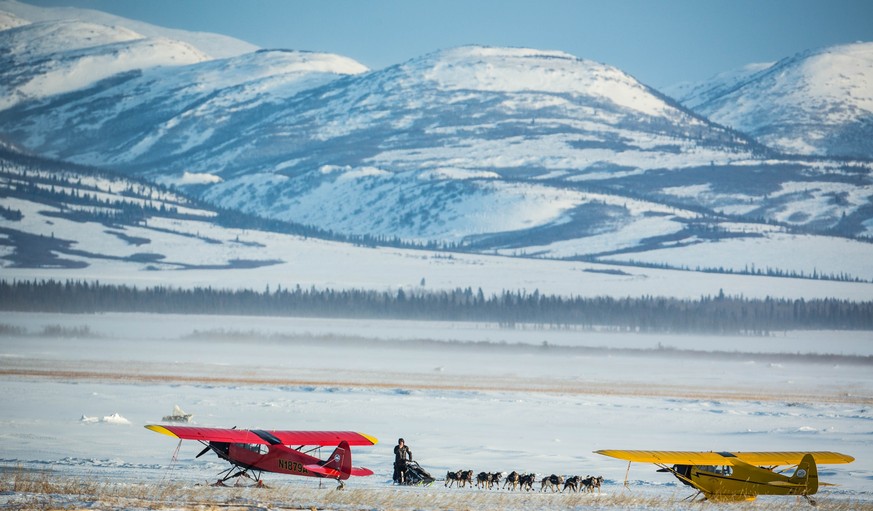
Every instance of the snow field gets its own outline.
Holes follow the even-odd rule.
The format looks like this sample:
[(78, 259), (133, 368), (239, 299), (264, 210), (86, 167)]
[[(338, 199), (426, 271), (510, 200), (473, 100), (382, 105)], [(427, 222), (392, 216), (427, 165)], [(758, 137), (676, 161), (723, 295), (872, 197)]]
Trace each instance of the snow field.
[[(205, 221), (151, 218), (145, 226), (110, 228), (96, 222), (79, 222), (42, 214), (57, 210), (41, 203), (10, 198), (4, 201), (3, 206), (23, 213), (20, 222), (0, 218), (0, 226), (42, 236), (72, 241), (71, 248), (96, 255), (62, 255), (66, 259), (88, 263), (82, 269), (38, 268), (3, 267), (3, 279), (76, 279), (141, 286), (216, 287), (257, 290), (300, 287), (421, 290), (432, 291), (470, 287), (488, 294), (520, 290), (565, 296), (664, 296), (695, 299), (720, 293), (749, 298), (827, 298), (871, 300), (873, 285), (863, 283), (692, 272), (569, 261), (367, 247), (260, 231), (224, 228)], [(788, 271), (873, 278), (873, 245), (845, 239), (768, 233), (769, 237), (729, 240), (610, 257), (637, 262), (683, 264), (693, 269), (703, 261), (709, 266), (736, 270), (778, 268)], [(653, 229), (668, 233), (673, 222), (665, 217), (643, 218), (621, 230), (620, 235), (588, 237), (586, 241), (506, 250), (506, 256), (543, 249), (557, 257), (582, 249), (600, 251), (632, 245)], [(185, 266), (231, 266), (239, 260), (276, 262), (259, 268), (169, 270)], [(131, 256), (145, 253), (164, 256), (148, 263)], [(177, 203), (172, 196), (154, 198), (176, 208)], [(179, 206), (188, 213), (203, 215), (210, 212)], [(144, 239), (144, 244), (132, 244), (128, 239)], [(110, 256), (129, 260), (106, 259), (101, 256)], [(790, 261), (780, 256), (791, 252)]]
[[(601, 333), (588, 340), (579, 331), (507, 330), (484, 324), (188, 316), (7, 314), (2, 322), (24, 328), (28, 335), (0, 337), (2, 474), (20, 466), (29, 471), (48, 469), (62, 478), (91, 477), (111, 485), (176, 483), (188, 488), (211, 480), (227, 465), (212, 455), (194, 459), (201, 445), (183, 441), (176, 461), (172, 457), (177, 441), (141, 428), (158, 421), (178, 403), (202, 426), (279, 429), (337, 429), (361, 431), (381, 439), (377, 446), (354, 449), (354, 464), (375, 470), (375, 476), (349, 481), (349, 492), (339, 496), (318, 487), (318, 481), (265, 474), (264, 480), (302, 508), (354, 509), (356, 498), (376, 509), (457, 509), (461, 503), (472, 508), (549, 509), (557, 505), (584, 508), (683, 509), (688, 489), (645, 464), (631, 466), (629, 491), (621, 486), (628, 465), (592, 453), (607, 448), (690, 450), (832, 450), (856, 456), (854, 464), (821, 466), (821, 480), (841, 485), (822, 489), (817, 499), (823, 504), (863, 510), (873, 503), (868, 483), (873, 476), (870, 430), (873, 389), (865, 333), (787, 333), (787, 339), (756, 339), (762, 351), (752, 352), (743, 338), (674, 336), (675, 345), (711, 351), (708, 356), (673, 350), (665, 355), (646, 348), (670, 343), (670, 337)], [(439, 480), (450, 470), (605, 476), (604, 495), (537, 495), (484, 490), (394, 487), (390, 485), (393, 444), (400, 435), (407, 439), (416, 460)], [(823, 337), (856, 356), (838, 364), (806, 353), (821, 353)], [(87, 337), (59, 339), (37, 334), (53, 324), (69, 330), (87, 325)], [(794, 499), (761, 498), (766, 507), (795, 504)], [(219, 499), (235, 495), (204, 488), (195, 493)], [(264, 502), (275, 496), (248, 493), (245, 498)], [(623, 353), (597, 344), (637, 348)], [(82, 420), (82, 416), (117, 418), (98, 422)]]

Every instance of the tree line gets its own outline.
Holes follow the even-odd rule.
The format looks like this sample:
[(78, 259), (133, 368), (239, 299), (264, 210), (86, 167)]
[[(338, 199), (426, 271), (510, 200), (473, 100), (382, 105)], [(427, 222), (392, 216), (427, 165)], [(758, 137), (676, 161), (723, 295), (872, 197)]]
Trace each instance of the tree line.
[(166, 286), (144, 287), (69, 280), (0, 281), (0, 310), (72, 313), (122, 312), (347, 318), (471, 321), (493, 322), (510, 327), (519, 324), (537, 324), (558, 327), (606, 328), (618, 331), (765, 335), (784, 330), (873, 330), (873, 301), (860, 302), (836, 299), (794, 299), (774, 298), (754, 299), (719, 295), (688, 299), (649, 296), (619, 298), (546, 295), (539, 292), (509, 291), (487, 295), (481, 289), (463, 288), (436, 291), (420, 289), (387, 290), (292, 288), (230, 290), (205, 287), (186, 289)]

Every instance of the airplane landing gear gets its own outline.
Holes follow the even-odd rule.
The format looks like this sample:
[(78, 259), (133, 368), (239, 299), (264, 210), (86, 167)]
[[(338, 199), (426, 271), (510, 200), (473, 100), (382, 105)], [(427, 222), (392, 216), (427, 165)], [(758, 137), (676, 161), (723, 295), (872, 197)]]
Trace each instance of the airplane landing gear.
[(239, 481), (243, 477), (252, 481), (255, 483), (252, 487), (261, 488), (267, 488), (267, 487), (260, 478), (260, 473), (253, 477), (253, 476), (249, 474), (248, 470), (240, 470), (233, 474), (230, 474), (234, 467), (231, 467), (231, 469), (227, 471), (228, 475), (216, 481), (212, 486), (217, 487), (227, 487), (226, 482), (232, 479), (236, 479), (234, 486), (240, 486)]

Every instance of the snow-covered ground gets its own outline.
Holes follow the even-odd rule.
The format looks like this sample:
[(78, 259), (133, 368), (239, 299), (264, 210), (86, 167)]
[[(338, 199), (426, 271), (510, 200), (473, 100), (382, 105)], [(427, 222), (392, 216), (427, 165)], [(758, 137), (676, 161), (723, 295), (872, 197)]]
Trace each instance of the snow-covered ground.
[[(840, 485), (821, 489), (818, 500), (873, 505), (873, 410), (873, 339), (868, 332), (792, 332), (764, 338), (641, 335), (528, 327), (505, 329), (489, 324), (116, 314), (70, 315), (4, 313), (0, 323), (22, 333), (0, 335), (0, 479), (20, 470), (52, 469), (55, 473), (112, 482), (158, 484), (170, 480), (192, 485), (210, 480), (226, 465), (210, 454), (195, 460), (200, 444), (183, 442), (176, 462), (171, 459), (177, 442), (141, 427), (159, 421), (178, 404), (202, 426), (280, 429), (336, 429), (361, 431), (381, 439), (375, 447), (354, 449), (355, 464), (373, 469), (376, 476), (351, 480), (349, 487), (374, 493), (397, 491), (390, 483), (393, 444), (402, 435), (411, 445), (415, 459), (439, 479), (449, 470), (511, 471), (605, 476), (604, 495), (649, 495), (680, 498), (692, 492), (668, 475), (641, 464), (631, 467), (629, 491), (623, 488), (626, 464), (594, 454), (594, 449), (739, 450), (832, 450), (855, 456), (854, 464), (820, 466), (822, 480)], [(265, 474), (271, 487), (317, 489), (317, 481)], [(525, 506), (543, 510), (565, 505), (555, 496)], [(62, 332), (83, 331), (81, 338), (58, 338), (44, 333), (53, 328)], [(438, 483), (432, 488), (408, 489), (415, 492), (451, 492)], [(2, 492), (0, 502), (15, 502), (16, 492)], [(772, 497), (759, 499), (760, 506), (782, 501)]]
[[(212, 213), (172, 202), (168, 205), (205, 218), (201, 221), (152, 217), (146, 226), (129, 226), (110, 229), (98, 222), (79, 222), (54, 215), (58, 208), (30, 201), (6, 198), (2, 204), (25, 215), (19, 222), (0, 218), (0, 227), (71, 241), (77, 252), (61, 255), (61, 259), (86, 264), (85, 268), (43, 267), (17, 267), (1, 259), (2, 277), (9, 280), (73, 279), (143, 287), (170, 286), (182, 288), (207, 287), (257, 290), (302, 287), (330, 288), (450, 290), (457, 288), (481, 288), (486, 295), (519, 290), (564, 296), (666, 296), (692, 299), (720, 294), (758, 298), (816, 299), (821, 297), (864, 301), (873, 298), (873, 245), (841, 238), (779, 235), (763, 238), (695, 244), (670, 250), (656, 250), (612, 257), (655, 263), (669, 261), (692, 268), (722, 267), (738, 271), (775, 268), (809, 274), (844, 275), (864, 281), (853, 282), (707, 273), (582, 262), (388, 248), (374, 248), (268, 232), (220, 227), (205, 220)], [(602, 243), (602, 250), (636, 242), (648, 235), (643, 230), (584, 239), (591, 243)], [(234, 267), (239, 260), (275, 263), (253, 268)], [(14, 248), (0, 246), (0, 255), (10, 255)], [(143, 240), (144, 244), (131, 243), (131, 239)], [(150, 255), (145, 261), (135, 256)]]

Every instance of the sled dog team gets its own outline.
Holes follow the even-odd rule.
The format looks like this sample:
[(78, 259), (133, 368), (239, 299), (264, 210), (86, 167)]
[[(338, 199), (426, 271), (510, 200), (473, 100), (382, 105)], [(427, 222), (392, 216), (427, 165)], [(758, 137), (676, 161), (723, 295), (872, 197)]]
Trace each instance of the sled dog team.
[[(540, 479), (540, 491), (561, 492), (565, 491), (578, 492), (592, 492), (596, 489), (599, 494), (603, 481), (603, 476), (573, 476), (566, 479), (562, 476), (553, 474)], [(484, 489), (500, 489), (500, 480), (504, 477), (502, 472), (480, 472), (473, 482), (473, 470), (447, 471), (444, 486), (449, 487), (455, 485), (459, 487), (474, 486)], [(537, 480), (536, 473), (522, 474), (514, 470), (504, 478), (503, 489), (533, 491)]]

